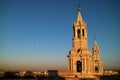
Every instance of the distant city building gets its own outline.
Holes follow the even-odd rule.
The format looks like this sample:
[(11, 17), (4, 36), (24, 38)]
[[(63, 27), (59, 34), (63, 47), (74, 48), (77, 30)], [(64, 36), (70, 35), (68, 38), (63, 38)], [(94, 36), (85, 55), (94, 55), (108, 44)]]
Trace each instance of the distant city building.
[(0, 76), (1, 78), (4, 74), (4, 72), (2, 71), (0, 71)]
[(117, 71), (110, 70), (106, 70), (105, 72), (104, 70), (104, 75), (116, 75), (120, 73)]
[(87, 30), (87, 26), (85, 22), (83, 20), (80, 12), (80, 8), (79, 7), (78, 12), (77, 18), (73, 25), (73, 33), (72, 46), (73, 46), (72, 50), (69, 51), (68, 58), (68, 71), (59, 71), (58, 74), (65, 77), (73, 76), (74, 77), (86, 77), (90, 76), (94, 77), (96, 75), (103, 75), (103, 64), (100, 58), (100, 49), (96, 41), (97, 40), (94, 40), (94, 44), (92, 50), (92, 51), (91, 53), (88, 49), (88, 45)]

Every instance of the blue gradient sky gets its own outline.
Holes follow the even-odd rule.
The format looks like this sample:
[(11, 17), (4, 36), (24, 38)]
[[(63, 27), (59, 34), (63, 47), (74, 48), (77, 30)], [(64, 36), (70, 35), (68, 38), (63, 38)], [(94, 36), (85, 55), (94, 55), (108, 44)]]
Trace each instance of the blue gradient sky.
[(38, 70), (59, 69), (67, 69), (67, 57), (68, 53), (72, 48), (72, 26), (76, 18), (78, 9), (78, 1), (80, 2), (81, 13), (84, 21), (85, 20), (86, 21), (88, 29), (88, 36), (89, 50), (91, 50), (93, 45), (94, 38), (96, 37), (96, 38), (101, 50), (101, 58), (103, 62), (105, 68), (109, 68), (120, 69), (120, 36), (120, 11), (119, 6), (120, 8), (119, 0), (66, 0), (0, 0), (0, 69), (7, 70)]

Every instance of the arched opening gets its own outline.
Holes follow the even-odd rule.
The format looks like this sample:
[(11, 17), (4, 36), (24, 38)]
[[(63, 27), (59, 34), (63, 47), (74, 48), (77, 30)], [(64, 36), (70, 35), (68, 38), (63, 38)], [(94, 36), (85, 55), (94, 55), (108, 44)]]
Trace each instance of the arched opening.
[(82, 72), (82, 63), (79, 61), (77, 61), (77, 72)]
[(82, 29), (82, 36), (84, 36), (84, 29)]
[(95, 72), (97, 72), (98, 74), (99, 70), (97, 66), (96, 65), (95, 68)]
[(80, 29), (77, 30), (78, 38), (80, 38)]
[(78, 49), (77, 52), (80, 52), (80, 49)]
[(73, 32), (75, 38), (75, 28), (73, 26)]

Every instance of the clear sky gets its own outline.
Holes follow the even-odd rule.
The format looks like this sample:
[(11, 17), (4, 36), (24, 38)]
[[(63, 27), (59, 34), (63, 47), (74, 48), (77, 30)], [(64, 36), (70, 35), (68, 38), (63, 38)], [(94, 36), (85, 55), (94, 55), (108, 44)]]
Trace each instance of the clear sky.
[(78, 2), (80, 3), (81, 15), (82, 13), (83, 20), (85, 20), (87, 24), (88, 32), (89, 50), (91, 50), (93, 45), (94, 39), (95, 37), (97, 40), (97, 42), (100, 47), (101, 51), (101, 58), (103, 62), (105, 68), (109, 68), (120, 69), (120, 15), (120, 1), (118, 0), (0, 0), (0, 69), (7, 70), (38, 70), (59, 69), (67, 69), (67, 57), (68, 53), (72, 48), (72, 37), (73, 33), (72, 28), (74, 22), (77, 16), (78, 8)]

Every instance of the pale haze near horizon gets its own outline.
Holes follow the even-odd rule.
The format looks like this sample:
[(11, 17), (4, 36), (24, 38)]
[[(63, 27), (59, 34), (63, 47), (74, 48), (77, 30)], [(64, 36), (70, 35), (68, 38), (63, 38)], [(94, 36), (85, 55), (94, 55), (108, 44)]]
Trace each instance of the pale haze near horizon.
[[(54, 69), (63, 70), (67, 69), (67, 56), (69, 52), (72, 48), (72, 38), (73, 34), (72, 27), (75, 20), (77, 16), (78, 6), (78, 2), (74, 0), (58, 0), (60, 1), (52, 0), (43, 0), (45, 1), (33, 0), (1, 0), (0, 3), (0, 9), (1, 7), (0, 16), (0, 65), (0, 69), (7, 70), (45, 70)], [(89, 49), (91, 52), (93, 46), (94, 38), (96, 38), (97, 42), (100, 47), (101, 51), (101, 58), (106, 69), (120, 69), (120, 63), (119, 65), (120, 59), (119, 60), (120, 53), (119, 55), (120, 49), (120, 36), (119, 38), (120, 31), (119, 33), (120, 27), (120, 19), (119, 0), (97, 0), (99, 1), (93, 0), (89, 1), (79, 0), (80, 4), (80, 8), (83, 19), (87, 23), (88, 33), (88, 43)]]

